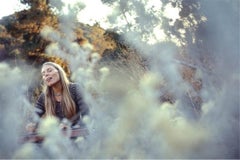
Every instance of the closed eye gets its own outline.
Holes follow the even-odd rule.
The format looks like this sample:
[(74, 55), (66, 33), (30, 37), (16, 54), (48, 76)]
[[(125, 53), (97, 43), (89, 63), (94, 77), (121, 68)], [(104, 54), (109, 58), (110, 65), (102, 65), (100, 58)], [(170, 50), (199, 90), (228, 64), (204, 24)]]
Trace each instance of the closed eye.
[(48, 68), (47, 71), (48, 73), (52, 72), (53, 69), (52, 68)]

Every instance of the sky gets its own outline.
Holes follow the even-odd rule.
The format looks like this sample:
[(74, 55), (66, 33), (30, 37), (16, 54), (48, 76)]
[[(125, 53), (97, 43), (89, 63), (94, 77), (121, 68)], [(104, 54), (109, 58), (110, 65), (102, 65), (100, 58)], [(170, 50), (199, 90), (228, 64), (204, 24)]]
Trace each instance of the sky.
[[(61, 0), (67, 5), (73, 5), (77, 2), (84, 2), (85, 8), (78, 14), (78, 18), (80, 22), (82, 22), (86, 24), (93, 25), (97, 22), (100, 22), (102, 27), (104, 28), (108, 28), (109, 27), (109, 23), (106, 17), (114, 12), (113, 8), (111, 8), (105, 5), (99, 0), (83, 1), (85, 0)], [(25, 8), (25, 5), (24, 5), (19, 2), (21, 0), (7, 0), (9, 1), (2, 2), (0, 6), (0, 18), (10, 15), (17, 11), (19, 11)], [(178, 10), (173, 8), (169, 6), (168, 5), (165, 11), (165, 15), (168, 17), (172, 17), (170, 18), (175, 19), (179, 18), (178, 14)], [(155, 9), (159, 9), (155, 6), (161, 6), (161, 2), (157, 0), (149, 0), (147, 4), (149, 8), (154, 7)], [(67, 12), (67, 8), (65, 11)]]
[[(83, 22), (85, 22), (91, 25), (92, 24), (93, 24), (97, 21), (95, 20), (100, 20), (104, 21), (107, 19), (103, 19), (112, 11), (111, 8), (106, 6), (101, 3), (101, 0), (94, 0), (94, 4), (93, 1), (85, 1), (84, 3), (86, 6), (79, 16), (79, 19)], [(13, 14), (15, 11), (19, 11), (25, 8), (25, 6), (18, 1), (20, 0), (7, 0), (9, 1), (2, 2), (0, 6), (0, 18)], [(70, 4), (70, 5), (75, 3), (80, 0), (63, 0), (66, 4)], [(93, 11), (95, 12), (92, 12)]]
[(2, 17), (10, 15), (16, 11), (22, 10), (24, 8), (24, 4), (23, 6), (19, 1), (20, 0), (6, 0), (8, 1), (1, 2), (0, 9), (0, 18), (2, 18)]
[[(117, 14), (121, 14), (119, 10), (116, 8), (108, 6), (104, 4), (103, 4), (101, 0), (93, 0), (89, 1), (81, 0), (62, 0), (62, 2), (64, 2), (63, 12), (68, 13), (70, 7), (70, 10), (77, 6), (78, 2), (84, 6), (81, 10), (77, 15), (79, 22), (93, 26), (94, 24), (98, 23), (103, 29), (119, 28), (119, 26), (125, 26), (129, 25), (127, 23), (135, 24), (135, 18), (137, 18), (133, 15), (129, 15), (129, 12), (125, 14), (126, 16), (125, 18), (121, 16), (116, 16)], [(0, 10), (0, 18), (10, 15), (17, 11), (19, 11), (25, 8), (27, 6), (25, 6), (19, 2), (21, 0), (8, 0), (10, 1), (1, 3)], [(163, 30), (161, 28), (160, 30), (161, 26), (160, 24), (156, 26), (153, 32), (155, 36), (149, 39), (148, 38), (148, 43), (151, 44), (157, 43), (158, 41), (162, 41), (165, 39), (165, 35)], [(174, 23), (176, 19), (180, 18), (178, 14), (179, 12), (177, 8), (172, 8), (171, 5), (167, 5), (165, 9), (164, 16), (165, 16), (172, 19), (172, 23)], [(147, 0), (149, 1), (145, 1), (145, 7), (151, 10), (151, 9), (156, 10), (156, 11), (155, 15), (159, 13), (157, 11), (161, 10), (160, 8), (162, 5), (161, 1), (157, 0)], [(108, 18), (112, 16), (113, 16), (114, 14), (114, 22), (113, 22)], [(120, 29), (119, 32), (123, 32)], [(60, 3), (56, 3), (57, 5)]]

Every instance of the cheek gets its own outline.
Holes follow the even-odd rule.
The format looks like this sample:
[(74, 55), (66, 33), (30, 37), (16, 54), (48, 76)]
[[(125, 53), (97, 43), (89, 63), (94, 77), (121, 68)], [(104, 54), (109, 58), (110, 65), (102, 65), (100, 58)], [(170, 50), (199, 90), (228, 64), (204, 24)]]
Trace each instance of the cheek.
[(42, 80), (45, 84), (46, 81), (46, 77), (42, 77)]
[(61, 76), (57, 75), (57, 79), (59, 82), (60, 78), (60, 77)]
[(58, 73), (55, 73), (54, 76), (56, 80), (60, 80), (60, 77)]

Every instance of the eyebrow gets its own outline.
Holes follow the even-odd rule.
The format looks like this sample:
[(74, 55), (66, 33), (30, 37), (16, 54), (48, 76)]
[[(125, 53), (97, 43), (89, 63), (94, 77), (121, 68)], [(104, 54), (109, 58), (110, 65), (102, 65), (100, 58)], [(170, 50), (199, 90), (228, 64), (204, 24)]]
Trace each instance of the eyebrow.
[[(49, 67), (45, 69), (48, 71), (50, 69), (54, 69), (50, 67)], [(44, 71), (46, 70), (42, 71), (40, 72), (42, 73), (46, 72)]]

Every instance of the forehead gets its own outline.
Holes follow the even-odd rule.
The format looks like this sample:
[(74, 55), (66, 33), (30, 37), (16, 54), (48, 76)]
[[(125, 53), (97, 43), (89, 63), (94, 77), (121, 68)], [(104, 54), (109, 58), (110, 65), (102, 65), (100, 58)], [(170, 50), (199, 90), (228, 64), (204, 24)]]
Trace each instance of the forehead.
[(42, 66), (42, 72), (43, 72), (49, 69), (55, 69), (55, 67), (51, 65), (46, 65), (48, 64)]

